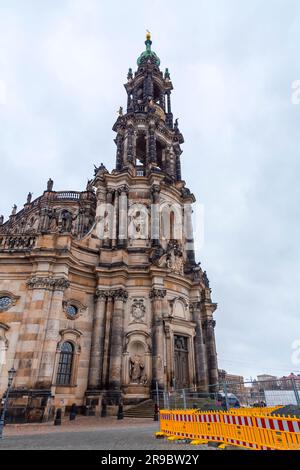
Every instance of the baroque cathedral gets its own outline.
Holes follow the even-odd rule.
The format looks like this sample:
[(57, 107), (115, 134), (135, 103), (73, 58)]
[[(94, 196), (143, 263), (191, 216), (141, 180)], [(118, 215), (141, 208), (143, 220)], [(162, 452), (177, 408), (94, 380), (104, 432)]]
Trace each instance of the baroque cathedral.
[(212, 390), (218, 381), (218, 374), (213, 315), (217, 305), (211, 301), (211, 291), (206, 273), (195, 259), (192, 223), (192, 205), (196, 199), (181, 176), (181, 144), (185, 141), (172, 114), (171, 101), (172, 84), (169, 70), (160, 71), (160, 59), (152, 49), (151, 36), (147, 33), (144, 50), (137, 60), (137, 71), (129, 69), (125, 86), (127, 97), (126, 111), (121, 108), (114, 126), (116, 150), (115, 168), (110, 173), (102, 163), (95, 170), (84, 191), (56, 191), (50, 178), (42, 195), (34, 200), (30, 192), (23, 208), (18, 211), (15, 205), (7, 222), (0, 216), (0, 396), (6, 391), (8, 370), (13, 366), (16, 370), (11, 397), (11, 406), (20, 409), (26, 406), (43, 414), (52, 406), (65, 408), (73, 405), (99, 407), (104, 398), (110, 405), (137, 403), (150, 398), (154, 391), (171, 391), (185, 388), (204, 391)]

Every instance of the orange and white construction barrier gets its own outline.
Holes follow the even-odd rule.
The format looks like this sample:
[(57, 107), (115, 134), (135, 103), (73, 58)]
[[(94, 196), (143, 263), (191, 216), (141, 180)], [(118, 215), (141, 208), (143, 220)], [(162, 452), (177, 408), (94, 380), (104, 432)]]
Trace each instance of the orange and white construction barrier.
[(194, 410), (161, 410), (160, 415), (160, 431), (167, 436), (197, 440), (214, 441), (231, 445), (239, 446), (255, 450), (300, 450), (300, 419), (295, 417), (286, 417), (255, 412), (254, 408), (251, 413), (246, 411), (243, 416), (242, 408), (237, 415), (235, 412), (198, 412)]

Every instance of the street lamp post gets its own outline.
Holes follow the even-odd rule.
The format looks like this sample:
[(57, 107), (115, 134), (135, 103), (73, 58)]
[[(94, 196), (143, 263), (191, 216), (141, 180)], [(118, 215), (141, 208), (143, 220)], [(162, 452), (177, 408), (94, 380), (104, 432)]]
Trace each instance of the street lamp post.
[(3, 401), (3, 407), (0, 418), (0, 440), (2, 439), (3, 433), (4, 424), (6, 411), (7, 411), (8, 401), (9, 395), (12, 385), (14, 377), (16, 373), (16, 371), (13, 366), (8, 372), (8, 383), (7, 390), (5, 394), (5, 397)]

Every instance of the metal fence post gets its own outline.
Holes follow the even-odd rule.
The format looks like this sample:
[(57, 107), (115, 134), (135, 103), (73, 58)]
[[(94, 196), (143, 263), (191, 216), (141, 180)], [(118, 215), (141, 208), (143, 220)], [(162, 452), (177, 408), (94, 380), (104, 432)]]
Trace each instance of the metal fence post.
[(223, 385), (225, 397), (226, 409), (227, 412), (229, 409), (228, 397), (227, 392), (227, 385), (225, 381), (223, 384)]
[(156, 402), (159, 408), (159, 390), (158, 383), (156, 380)]
[(297, 406), (299, 406), (300, 408), (300, 399), (298, 390), (297, 385), (294, 378), (291, 379), (294, 392), (297, 404)]
[(163, 394), (164, 405), (164, 409), (167, 409), (167, 400), (166, 393), (168, 392), (164, 391)]
[(185, 389), (183, 389), (182, 392), (183, 397), (183, 401), (184, 409), (185, 409), (187, 408), (186, 395)]

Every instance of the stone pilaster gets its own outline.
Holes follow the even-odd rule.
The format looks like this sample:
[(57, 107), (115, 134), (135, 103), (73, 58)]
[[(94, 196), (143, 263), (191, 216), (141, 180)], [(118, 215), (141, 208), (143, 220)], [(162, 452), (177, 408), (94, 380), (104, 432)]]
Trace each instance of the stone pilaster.
[(152, 201), (151, 212), (151, 233), (152, 245), (155, 246), (159, 245), (160, 235), (160, 214), (159, 210), (160, 194), (160, 186), (155, 184), (151, 188)]
[(121, 248), (125, 247), (128, 235), (128, 194), (129, 190), (128, 186), (124, 185), (118, 189), (119, 197), (119, 220), (118, 243), (118, 247)]
[(105, 324), (105, 316), (106, 302), (107, 296), (106, 292), (98, 288), (97, 287), (95, 298), (96, 298), (96, 302), (94, 314), (92, 337), (91, 349), (88, 386), (89, 389), (94, 389), (101, 388), (101, 374), (103, 362), (104, 346)]
[(39, 278), (32, 278), (27, 281), (27, 286), (29, 290), (27, 297), (29, 300), (24, 310), (16, 352), (17, 365), (18, 373), (15, 379), (15, 387), (34, 388), (37, 378), (41, 352), (39, 346), (39, 338), (43, 337), (46, 325), (52, 293), (52, 287), (49, 283), (49, 278), (43, 278), (39, 281), (36, 280)]
[(201, 317), (201, 302), (193, 302), (191, 305), (193, 319), (196, 325), (194, 341), (195, 369), (196, 367), (196, 386), (204, 390), (207, 390), (208, 382), (207, 371), (206, 354), (203, 336)]
[(51, 278), (36, 277), (31, 279), (27, 282), (28, 288), (34, 290), (33, 297), (37, 290), (43, 289), (52, 291), (51, 303), (45, 328), (45, 335), (42, 342), (41, 355), (37, 378), (37, 387), (50, 387), (56, 379), (53, 375), (55, 363), (57, 344), (60, 339), (59, 330), (60, 332), (60, 322), (64, 292), (70, 285), (69, 281), (64, 277), (58, 278)]
[(134, 157), (133, 139), (134, 135), (134, 130), (132, 127), (128, 127), (127, 134), (127, 162), (129, 163), (133, 163)]
[(123, 323), (124, 319), (124, 304), (127, 300), (128, 294), (126, 290), (121, 288), (114, 291), (114, 308), (112, 320), (111, 331), (110, 359), (109, 376), (109, 389), (112, 390), (119, 391), (121, 386), (121, 375), (122, 357), (123, 347), (124, 327)]
[(182, 178), (181, 173), (181, 167), (180, 154), (181, 152), (179, 148), (178, 147), (175, 149), (176, 159), (176, 179), (177, 181), (181, 181)]
[(154, 288), (150, 291), (149, 296), (152, 302), (152, 337), (153, 345), (152, 352), (153, 350), (152, 375), (152, 389), (156, 389), (156, 382), (160, 390), (164, 389), (164, 339), (163, 316), (163, 300), (166, 295), (166, 289), (160, 289)]
[(123, 167), (123, 137), (118, 133), (115, 141), (116, 143), (117, 148), (116, 155), (116, 169), (117, 171), (121, 171)]
[(150, 163), (154, 165), (155, 166), (157, 162), (156, 157), (156, 141), (155, 134), (153, 126), (152, 126), (150, 127), (149, 128), (149, 151)]
[(112, 247), (114, 250), (117, 246), (118, 239), (119, 225), (119, 192), (117, 189), (115, 192), (114, 208), (113, 213), (113, 221), (112, 240)]
[(104, 336), (103, 355), (103, 364), (102, 369), (101, 384), (102, 388), (106, 388), (108, 384), (109, 366), (109, 358), (110, 338), (111, 324), (112, 320), (113, 306), (113, 291), (107, 290), (105, 293), (107, 300), (105, 320), (105, 332)]
[(105, 221), (104, 235), (103, 246), (106, 248), (110, 248), (111, 246), (112, 237), (113, 221), (114, 208), (112, 204), (113, 198), (113, 196), (115, 191), (112, 187), (107, 189), (106, 198), (106, 207), (107, 217)]
[(194, 241), (193, 235), (192, 214), (192, 207), (190, 203), (186, 203), (184, 206), (184, 229), (185, 237), (186, 251), (188, 263), (193, 266), (195, 263)]

